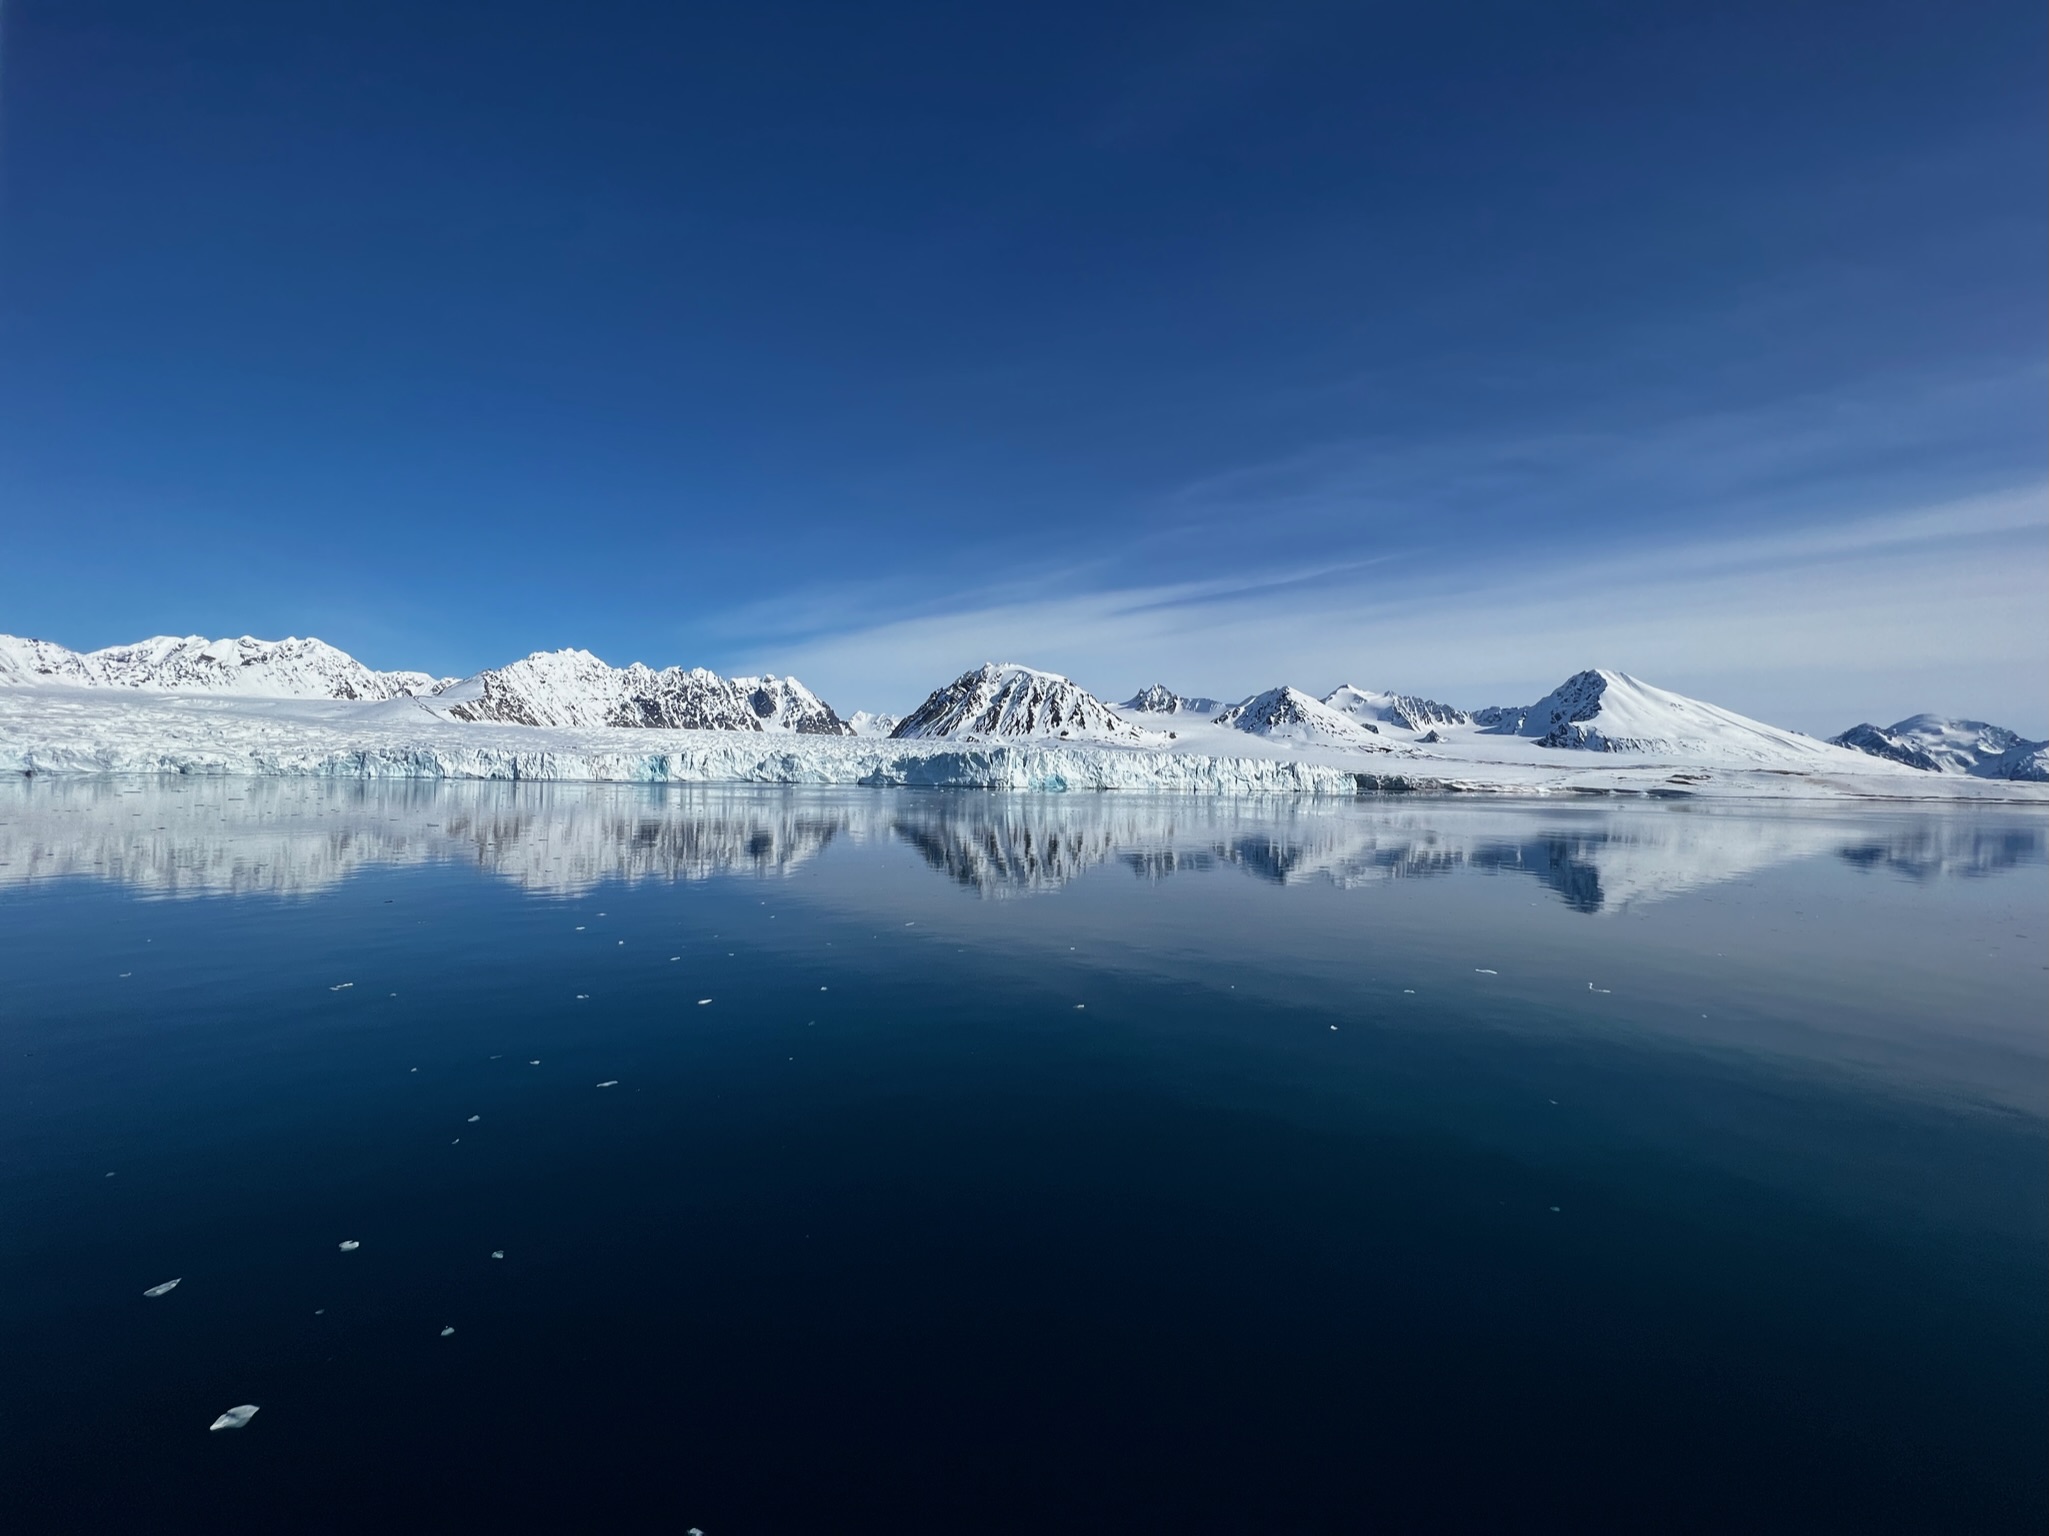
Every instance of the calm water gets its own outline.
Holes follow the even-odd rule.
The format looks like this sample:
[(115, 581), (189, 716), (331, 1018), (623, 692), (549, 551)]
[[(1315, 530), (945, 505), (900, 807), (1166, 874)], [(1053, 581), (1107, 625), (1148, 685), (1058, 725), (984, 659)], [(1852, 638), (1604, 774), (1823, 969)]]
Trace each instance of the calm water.
[[(1399, 803), (1236, 805), (1110, 797), (215, 782), (0, 786), (0, 1486), (11, 1529), (935, 1531), (1787, 1530), (2040, 1531), (2049, 1513), (2049, 899), (2042, 814)], [(206, 1427), (240, 1403), (262, 1409), (242, 1431)]]

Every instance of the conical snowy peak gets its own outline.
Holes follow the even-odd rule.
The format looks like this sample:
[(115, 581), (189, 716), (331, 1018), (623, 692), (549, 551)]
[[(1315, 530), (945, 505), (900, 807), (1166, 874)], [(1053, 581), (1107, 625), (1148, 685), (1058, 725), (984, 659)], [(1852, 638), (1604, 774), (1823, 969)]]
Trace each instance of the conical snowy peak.
[(161, 636), (81, 654), (50, 642), (0, 636), (0, 683), (19, 686), (42, 684), (235, 694), (254, 697), (360, 700), (375, 701), (432, 692), (438, 680), (422, 672), (376, 672), (337, 648), (312, 637), (267, 641), (245, 636), (235, 639)]
[(1885, 728), (1863, 723), (1831, 739), (1838, 745), (1928, 771), (2006, 780), (2049, 781), (2049, 742), (2029, 741), (2008, 729), (1983, 722), (1919, 714)]
[(1441, 727), (1470, 725), (1473, 718), (1468, 712), (1418, 696), (1361, 689), (1347, 683), (1323, 698), (1323, 703), (1372, 730), (1389, 727), (1420, 734)]
[(850, 735), (875, 738), (888, 738), (900, 723), (898, 717), (887, 713), (863, 711), (855, 711), (846, 721)]
[(1356, 746), (1365, 743), (1374, 731), (1305, 693), (1285, 685), (1265, 691), (1223, 711), (1216, 718), (1217, 724), (1271, 739)]
[(1580, 672), (1528, 708), (1482, 710), (1473, 718), (1489, 733), (1526, 736), (1547, 747), (1612, 752), (1650, 752), (1692, 756), (1711, 761), (1788, 762), (1810, 770), (1842, 749), (1643, 682), (1624, 673), (1599, 669)]
[(1129, 715), (1182, 715), (1213, 716), (1223, 708), (1221, 702), (1212, 698), (1182, 696), (1157, 683), (1142, 690), (1131, 698), (1117, 705), (1117, 709)]
[(770, 676), (727, 679), (704, 668), (655, 670), (639, 663), (617, 670), (586, 650), (538, 652), (503, 668), (491, 669), (444, 689), (432, 702), (435, 710), (459, 721), (511, 723), (541, 727), (609, 727), (790, 732), (833, 735), (847, 734), (847, 727), (825, 703), (795, 679)]
[(1034, 736), (1138, 739), (1145, 735), (1108, 705), (1063, 676), (1019, 665), (988, 663), (934, 692), (891, 733), (896, 738), (967, 736)]

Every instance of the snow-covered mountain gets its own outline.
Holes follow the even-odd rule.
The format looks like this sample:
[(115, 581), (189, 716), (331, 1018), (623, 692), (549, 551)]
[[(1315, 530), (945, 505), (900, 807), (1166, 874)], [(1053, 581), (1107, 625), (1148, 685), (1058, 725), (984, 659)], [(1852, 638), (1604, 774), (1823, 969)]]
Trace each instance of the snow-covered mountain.
[(1439, 727), (1472, 725), (1472, 716), (1467, 712), (1420, 696), (1364, 690), (1346, 683), (1324, 697), (1323, 703), (1374, 731), (1389, 727), (1421, 735)]
[(1918, 714), (1884, 729), (1868, 723), (1859, 724), (1831, 740), (1836, 744), (1927, 771), (1962, 774), (1983, 778), (2040, 782), (2049, 781), (2049, 742), (2027, 741), (2011, 730), (1976, 721)]
[(888, 738), (900, 722), (897, 716), (886, 713), (861, 710), (855, 712), (845, 720), (851, 734), (856, 736)]
[(442, 682), (423, 672), (372, 670), (344, 652), (318, 639), (294, 637), (276, 641), (163, 636), (80, 654), (53, 642), (0, 635), (0, 685), (25, 686), (44, 684), (237, 694), (252, 697), (361, 700), (376, 701), (430, 693)]
[(1324, 743), (1356, 747), (1368, 743), (1375, 731), (1300, 690), (1285, 685), (1257, 694), (1217, 714), (1216, 724), (1267, 738), (1307, 743)]
[(1215, 716), (1226, 706), (1214, 698), (1181, 696), (1157, 682), (1114, 707), (1128, 715), (1193, 715), (1207, 718)]
[(774, 731), (824, 735), (849, 735), (849, 729), (825, 703), (795, 679), (772, 676), (725, 678), (704, 668), (655, 670), (639, 663), (615, 669), (588, 651), (570, 649), (535, 653), (503, 668), (494, 668), (445, 687), (426, 703), (434, 712), (458, 721), (507, 723), (541, 727), (624, 727), (743, 731)]
[(1492, 708), (1475, 712), (1474, 721), (1485, 733), (1527, 737), (1546, 747), (1611, 752), (1667, 753), (1712, 761), (1787, 762), (1810, 769), (1841, 752), (1839, 748), (1646, 683), (1622, 673), (1603, 669), (1579, 672), (1535, 704), (1520, 708)]
[(1016, 664), (987, 663), (934, 692), (890, 734), (899, 739), (964, 736), (1030, 737), (1035, 736), (1141, 739), (1146, 733), (1123, 719), (1113, 708), (1065, 677)]

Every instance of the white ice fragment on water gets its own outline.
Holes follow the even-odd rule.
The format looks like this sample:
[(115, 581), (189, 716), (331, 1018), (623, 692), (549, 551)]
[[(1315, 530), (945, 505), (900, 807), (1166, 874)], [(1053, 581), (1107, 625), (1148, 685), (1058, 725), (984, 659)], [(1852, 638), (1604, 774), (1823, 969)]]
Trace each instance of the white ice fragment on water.
[(534, 1059), (529, 1061), (529, 1065), (537, 1065), (541, 1064), (539, 1059)]
[(320, 1309), (315, 1309), (313, 1315), (318, 1316), (324, 1315), (325, 1307)]
[(714, 1000), (711, 998), (704, 998), (697, 1000), (697, 1006), (704, 1006), (709, 1004)]
[(446, 1337), (451, 1336), (455, 1331), (452, 1325), (446, 1326), (441, 1330), (440, 1337)]
[(618, 1080), (607, 1080), (594, 1085), (598, 1088), (607, 1088), (618, 1085)]
[(132, 976), (133, 972), (126, 972), (122, 973), (118, 973), (118, 979), (126, 979)]
[(1404, 995), (1414, 995), (1416, 989), (1403, 989)]
[(246, 1426), (259, 1410), (259, 1405), (245, 1404), (228, 1409), (209, 1425), (209, 1430), (216, 1431), (227, 1429), (239, 1429)]
[(1500, 973), (1496, 970), (1487, 968), (1475, 968), (1475, 974), (1497, 975)]
[(681, 955), (668, 957), (671, 963), (681, 960)]
[(1558, 1213), (1560, 1211), (1560, 1207), (1556, 1206), (1552, 1206), (1548, 1209), (1554, 1213)]
[(1082, 1003), (1078, 1003), (1074, 1005), (1077, 1010), (1084, 1009), (1086, 1005)]
[(156, 1297), (164, 1295), (177, 1287), (181, 1282), (181, 1277), (148, 1288), (142, 1294), (146, 1297)]
[(575, 931), (585, 931), (585, 925), (576, 925)]
[(616, 942), (619, 947), (623, 947), (624, 941), (617, 941)]
[(1332, 1024), (1329, 1029), (1333, 1032), (1337, 1032), (1338, 1026)]
[(473, 1115), (468, 1118), (467, 1123), (477, 1123), (480, 1119), (480, 1115)]
[(354, 982), (345, 982), (329, 987), (330, 992), (338, 992), (342, 990), (353, 988)]
[(504, 1250), (492, 1250), (491, 1257), (495, 1260), (501, 1260), (505, 1257)]
[(589, 995), (587, 994), (576, 994), (576, 1000), (587, 1000)]
[(1597, 993), (1603, 995), (1611, 995), (1611, 989), (1604, 989), (1596, 987), (1591, 981), (1587, 984), (1590, 992)]
[(350, 1240), (344, 1240), (338, 1244), (339, 1251), (348, 1252), (356, 1251), (360, 1246), (360, 1241), (352, 1239)]
[(103, 1176), (106, 1178), (111, 1178), (116, 1176), (116, 1172), (110, 1171)]

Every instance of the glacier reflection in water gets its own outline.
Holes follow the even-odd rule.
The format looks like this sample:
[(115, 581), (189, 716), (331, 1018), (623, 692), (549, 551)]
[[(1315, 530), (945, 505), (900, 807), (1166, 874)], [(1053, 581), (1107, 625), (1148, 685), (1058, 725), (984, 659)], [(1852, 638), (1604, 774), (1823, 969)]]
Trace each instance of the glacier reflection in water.
[(1689, 805), (1623, 802), (1546, 804), (1433, 800), (1333, 800), (771, 788), (679, 789), (599, 785), (162, 778), (22, 782), (0, 791), (0, 887), (83, 876), (159, 896), (319, 893), (367, 867), (462, 863), (541, 895), (573, 896), (607, 881), (689, 881), (729, 874), (788, 876), (836, 844), (907, 844), (936, 873), (987, 898), (1053, 891), (1105, 866), (1151, 881), (1225, 871), (1281, 885), (1320, 880), (1344, 889), (1466, 871), (1530, 875), (1579, 913), (1614, 912), (1817, 857), (1921, 881), (1980, 876), (2045, 861), (2049, 839), (2040, 815), (2002, 810)]

